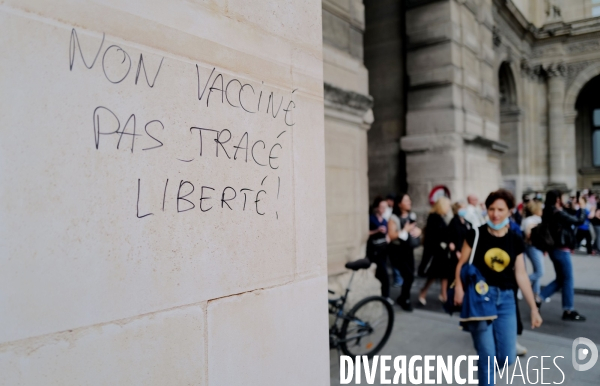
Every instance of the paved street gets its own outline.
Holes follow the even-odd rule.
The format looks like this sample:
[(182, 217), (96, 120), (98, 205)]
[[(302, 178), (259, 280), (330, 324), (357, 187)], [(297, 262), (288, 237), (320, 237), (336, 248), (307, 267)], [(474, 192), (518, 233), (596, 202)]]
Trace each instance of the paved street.
[[(600, 281), (596, 278), (600, 270), (600, 257), (580, 255), (573, 256), (577, 293), (575, 299), (576, 308), (589, 319), (585, 323), (561, 321), (562, 310), (560, 293), (555, 294), (550, 301), (542, 306), (542, 314), (544, 321), (543, 327), (532, 332), (528, 324), (529, 318), (528, 307), (524, 301), (518, 302), (523, 314), (525, 330), (518, 341), (528, 349), (528, 357), (545, 355), (554, 356), (563, 355), (565, 359), (558, 359), (561, 370), (565, 373), (566, 381), (562, 384), (572, 386), (588, 386), (600, 384), (600, 362), (588, 372), (576, 372), (571, 365), (571, 346), (574, 338), (585, 337), (600, 345), (600, 295)], [(470, 355), (475, 354), (470, 335), (459, 330), (457, 317), (450, 317), (444, 313), (438, 299), (439, 285), (434, 284), (429, 291), (426, 306), (417, 306), (413, 313), (402, 312), (396, 305), (396, 320), (391, 338), (380, 354), (385, 355)], [(335, 351), (331, 351), (331, 385), (339, 385), (339, 360)], [(560, 382), (562, 375), (553, 366), (551, 370), (545, 370), (545, 382)], [(554, 277), (554, 269), (548, 258), (543, 284), (548, 284)], [(416, 301), (418, 292), (425, 279), (417, 278), (413, 287), (413, 301)], [(536, 366), (539, 371), (540, 365), (539, 359), (533, 358), (530, 362), (531, 367)], [(397, 288), (391, 288), (391, 297), (396, 298), (400, 292)], [(523, 384), (520, 378), (515, 378), (513, 384)], [(466, 375), (466, 365), (461, 372)], [(535, 374), (530, 371), (532, 382)], [(498, 385), (508, 384), (499, 380)], [(586, 295), (581, 293), (594, 293), (597, 295)], [(376, 385), (380, 384), (378, 375)]]

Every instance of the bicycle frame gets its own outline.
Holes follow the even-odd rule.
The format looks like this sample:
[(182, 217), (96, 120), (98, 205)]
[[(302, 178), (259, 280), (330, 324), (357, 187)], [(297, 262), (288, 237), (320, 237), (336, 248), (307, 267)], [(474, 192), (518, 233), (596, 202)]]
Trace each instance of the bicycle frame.
[(363, 333), (341, 339), (339, 337), (338, 324), (340, 320), (352, 320), (357, 318), (352, 318), (345, 314), (343, 309), (347, 300), (348, 293), (350, 292), (351, 284), (355, 275), (355, 271), (353, 271), (349, 281), (344, 295), (334, 299), (329, 299), (329, 303), (333, 308), (333, 310), (330, 309), (330, 313), (335, 315), (335, 319), (333, 324), (330, 328), (330, 339), (331, 335), (335, 335), (337, 339), (335, 341), (335, 345), (336, 347), (339, 343), (346, 342), (360, 338), (367, 335), (371, 333), (372, 328), (366, 323), (364, 327), (368, 329)]

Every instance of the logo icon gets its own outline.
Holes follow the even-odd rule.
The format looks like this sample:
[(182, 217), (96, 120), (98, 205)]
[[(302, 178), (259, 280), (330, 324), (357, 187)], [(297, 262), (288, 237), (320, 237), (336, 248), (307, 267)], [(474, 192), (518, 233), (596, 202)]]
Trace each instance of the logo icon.
[[(590, 339), (579, 337), (573, 341), (572, 348), (572, 362), (573, 366), (576, 371), (586, 371), (592, 368), (596, 363), (598, 359), (598, 348)], [(579, 364), (578, 361), (582, 361), (587, 358), (589, 358), (588, 362), (584, 364)], [(577, 347), (584, 344), (588, 348)], [(591, 356), (589, 355), (591, 352)]]
[(484, 295), (488, 293), (489, 289), (489, 287), (485, 281), (481, 280), (475, 285), (476, 292), (480, 294), (480, 295)]
[(491, 248), (486, 252), (484, 256), (484, 260), (487, 266), (491, 269), (497, 272), (502, 272), (509, 264), (511, 260), (507, 252), (499, 248)]

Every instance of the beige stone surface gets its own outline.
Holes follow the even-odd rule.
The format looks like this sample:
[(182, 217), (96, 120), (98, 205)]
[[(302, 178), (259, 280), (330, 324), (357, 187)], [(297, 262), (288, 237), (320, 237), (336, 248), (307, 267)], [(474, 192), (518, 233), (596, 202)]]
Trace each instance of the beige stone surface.
[[(299, 280), (317, 278), (315, 288), (323, 297), (304, 296), (305, 314), (316, 330), (326, 331), (326, 317), (318, 311), (325, 306), (326, 247), (322, 39), (320, 1), (281, 3), (154, 1), (138, 2), (59, 0), (55, 1), (8, 1), (0, 5), (0, 47), (10, 54), (0, 64), (0, 130), (4, 138), (0, 143), (0, 294), (0, 352), (0, 367), (39, 366), (39, 372), (9, 374), (16, 383), (39, 384), (34, 377), (44, 376), (48, 384), (59, 384), (70, 373), (74, 384), (122, 384), (142, 374), (156, 379), (139, 384), (203, 384), (205, 341), (211, 341), (196, 308), (162, 322), (165, 334), (152, 343), (157, 314), (170, 315), (168, 310), (269, 287), (285, 290)], [(185, 355), (181, 365), (153, 365), (162, 358), (161, 345), (180, 345), (178, 332), (191, 334), (181, 353), (164, 352), (174, 360)], [(297, 355), (312, 355), (279, 338), (297, 332), (285, 323), (276, 341), (279, 351), (296, 350)], [(103, 364), (122, 358), (114, 378), (102, 379)], [(84, 331), (85, 339), (71, 347), (62, 342), (70, 331)], [(327, 362), (315, 365), (314, 381), (326, 377)], [(305, 339), (306, 347), (321, 344), (327, 340), (313, 335)], [(35, 359), (28, 365), (28, 342), (36, 342)], [(113, 331), (122, 320), (135, 320), (125, 331)], [(258, 372), (270, 368), (269, 362), (254, 364)], [(263, 304), (271, 312), (280, 304)], [(296, 295), (310, 288), (299, 286)]]
[(322, 385), (327, 383), (324, 377), (328, 375), (328, 343), (327, 330), (323, 327), (327, 322), (326, 303), (327, 297), (325, 276), (297, 282), (292, 284), (214, 300), (209, 303), (207, 311), (208, 315), (207, 325), (209, 338), (208, 347), (208, 385)]
[(0, 345), (0, 385), (12, 386), (29, 385), (65, 386), (98, 385), (206, 385), (206, 358), (205, 351), (206, 325), (206, 302), (193, 305), (111, 322), (28, 339), (12, 344)]
[[(368, 235), (368, 209), (369, 201), (368, 192), (369, 182), (367, 176), (367, 132), (373, 120), (373, 114), (369, 106), (358, 106), (343, 102), (344, 97), (337, 100), (326, 100), (324, 121), (325, 131), (325, 166), (327, 233), (327, 274), (332, 275), (343, 271), (345, 262), (364, 257), (366, 240)], [(337, 95), (352, 96), (367, 99), (369, 94), (369, 79), (367, 70), (362, 59), (363, 52), (364, 6), (361, 0), (324, 0), (322, 4), (324, 17), (323, 56), (323, 78), (327, 86), (336, 90)], [(304, 244), (310, 244), (312, 240), (305, 240)]]

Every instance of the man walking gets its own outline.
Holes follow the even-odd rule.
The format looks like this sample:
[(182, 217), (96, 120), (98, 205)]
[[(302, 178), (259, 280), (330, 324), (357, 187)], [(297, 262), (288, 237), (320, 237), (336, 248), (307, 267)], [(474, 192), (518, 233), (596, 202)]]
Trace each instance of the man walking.
[(485, 223), (485, 220), (478, 205), (479, 201), (477, 196), (471, 193), (467, 198), (468, 205), (466, 209), (466, 215), (464, 216), (465, 220), (469, 222), (474, 228), (479, 227)]

